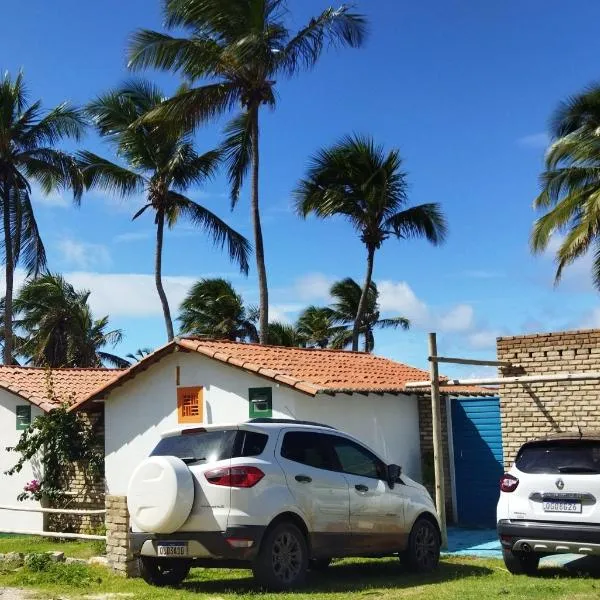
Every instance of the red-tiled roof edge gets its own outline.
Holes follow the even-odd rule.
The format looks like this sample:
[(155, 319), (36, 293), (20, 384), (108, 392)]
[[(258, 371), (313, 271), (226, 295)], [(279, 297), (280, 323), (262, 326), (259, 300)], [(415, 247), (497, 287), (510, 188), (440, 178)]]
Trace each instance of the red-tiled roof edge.
[[(178, 338), (148, 355), (125, 371), (114, 380), (99, 387), (81, 401), (73, 405), (70, 410), (76, 410), (101, 395), (105, 395), (167, 355), (179, 349), (187, 352), (192, 351), (217, 361), (261, 376), (311, 396), (315, 396), (321, 393), (331, 394), (340, 393), (402, 393), (407, 394), (422, 393), (426, 390), (408, 390), (402, 385), (394, 387), (374, 385), (370, 387), (356, 388), (348, 387), (330, 388), (274, 370), (234, 356), (220, 349), (202, 347), (202, 343), (214, 341), (222, 342), (224, 340), (213, 340), (205, 338)], [(355, 353), (342, 350), (294, 348), (294, 351), (347, 353), (364, 356), (364, 353)], [(387, 358), (370, 355), (368, 360), (378, 360), (398, 364), (402, 364)], [(233, 345), (238, 344), (246, 348), (253, 345), (262, 348), (266, 347), (256, 344), (248, 344), (240, 342), (226, 342)], [(480, 394), (485, 395), (495, 395), (482, 387)], [(463, 395), (453, 390), (447, 390), (450, 395)], [(465, 391), (465, 395), (473, 395), (473, 390)], [(280, 348), (277, 346), (265, 346), (269, 348)]]

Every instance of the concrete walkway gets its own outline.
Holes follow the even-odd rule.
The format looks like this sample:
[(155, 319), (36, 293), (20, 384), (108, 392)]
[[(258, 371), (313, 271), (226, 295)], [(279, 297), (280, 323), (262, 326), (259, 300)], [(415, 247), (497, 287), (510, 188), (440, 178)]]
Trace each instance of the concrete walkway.
[[(502, 559), (501, 546), (495, 529), (486, 529), (472, 530), (453, 527), (448, 529), (448, 549), (441, 555), (450, 556), (470, 556), (482, 558)], [(596, 576), (600, 576), (600, 559), (593, 557), (589, 557), (573, 554), (563, 554), (544, 557), (539, 566), (565, 568), (569, 570), (587, 572)]]
[(453, 556), (473, 556), (481, 558), (502, 558), (501, 546), (495, 529), (481, 529), (475, 530), (452, 527), (448, 529), (448, 550), (442, 554)]

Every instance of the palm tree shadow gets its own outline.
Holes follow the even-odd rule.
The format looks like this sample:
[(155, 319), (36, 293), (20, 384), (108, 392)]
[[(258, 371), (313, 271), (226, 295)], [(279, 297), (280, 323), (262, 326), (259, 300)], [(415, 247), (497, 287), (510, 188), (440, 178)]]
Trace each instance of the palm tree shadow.
[[(366, 562), (345, 562), (332, 565), (326, 572), (310, 572), (306, 585), (299, 591), (303, 593), (321, 593), (360, 592), (374, 587), (404, 589), (418, 585), (442, 583), (468, 577), (489, 575), (493, 573), (491, 569), (477, 565), (457, 564), (442, 562), (435, 572), (427, 574), (417, 574), (409, 572), (407, 568), (399, 564), (398, 559), (374, 560)], [(228, 593), (239, 595), (256, 592), (259, 588), (250, 575), (249, 577), (227, 578), (185, 581), (181, 587), (189, 591), (216, 594)]]

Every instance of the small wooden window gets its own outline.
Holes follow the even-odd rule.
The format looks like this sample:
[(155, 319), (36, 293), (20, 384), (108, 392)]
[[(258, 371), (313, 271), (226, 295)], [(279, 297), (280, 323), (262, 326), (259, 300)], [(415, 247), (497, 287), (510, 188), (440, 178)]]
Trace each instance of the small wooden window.
[(177, 393), (178, 423), (203, 423), (203, 387), (179, 387)]
[(16, 407), (16, 429), (21, 431), (26, 430), (30, 427), (31, 423), (31, 405), (20, 405)]
[(272, 388), (268, 387), (263, 388), (249, 388), (249, 417), (252, 418), (272, 418)]

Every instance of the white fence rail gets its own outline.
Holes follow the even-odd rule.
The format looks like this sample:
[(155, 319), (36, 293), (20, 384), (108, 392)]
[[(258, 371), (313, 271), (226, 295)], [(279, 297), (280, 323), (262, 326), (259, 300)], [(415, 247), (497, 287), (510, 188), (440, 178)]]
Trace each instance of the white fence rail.
[[(103, 509), (58, 509), (50, 508), (0, 505), (0, 510), (49, 514), (89, 515), (102, 515), (107, 512)], [(0, 533), (15, 535), (31, 535), (55, 538), (74, 539), (95, 540), (106, 541), (106, 536), (102, 535), (71, 533), (44, 531), (45, 530), (38, 531), (14, 529), (0, 529)]]

